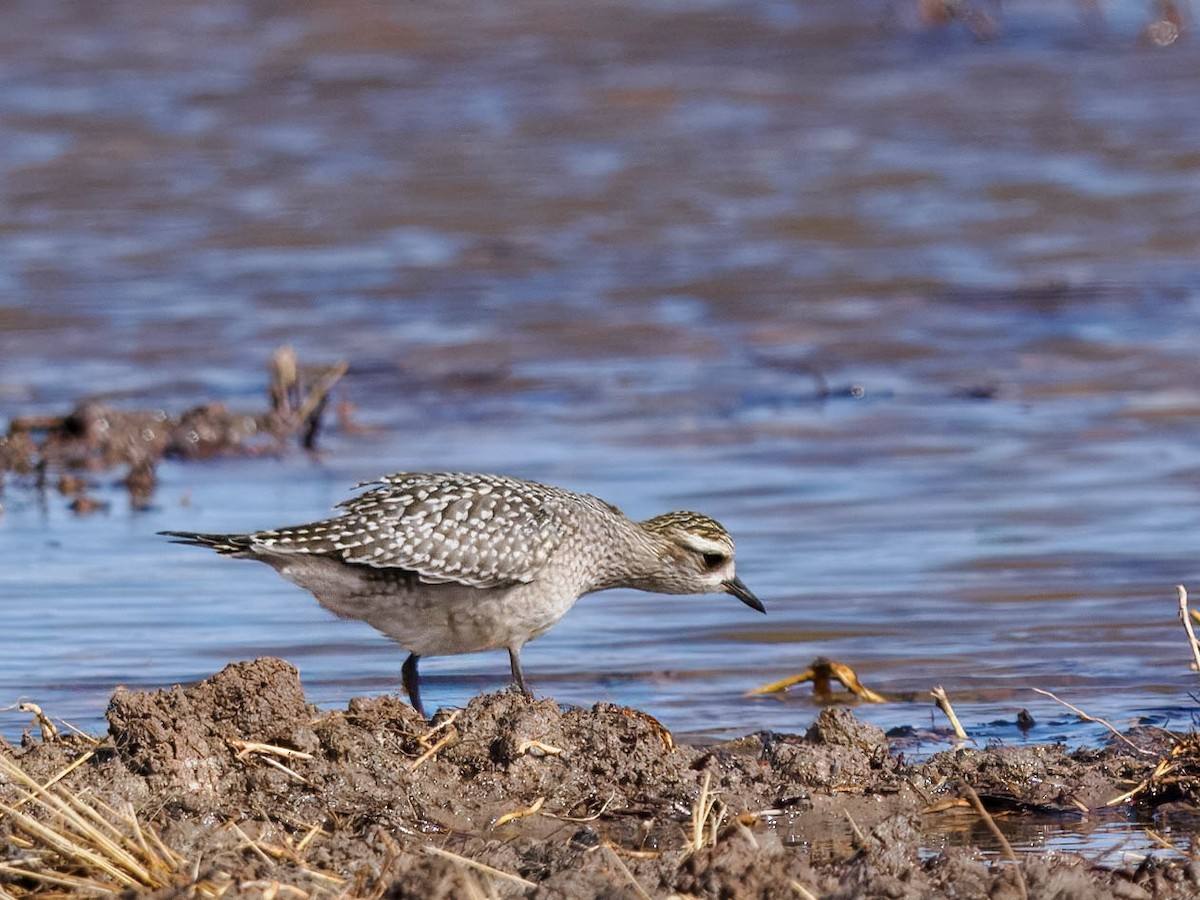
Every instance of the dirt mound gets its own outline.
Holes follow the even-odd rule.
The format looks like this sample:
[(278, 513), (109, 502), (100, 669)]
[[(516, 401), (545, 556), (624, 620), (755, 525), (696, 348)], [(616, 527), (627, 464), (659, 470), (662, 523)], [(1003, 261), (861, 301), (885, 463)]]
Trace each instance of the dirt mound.
[[(124, 886), (165, 896), (277, 893), (437, 898), (466, 896), (605, 897), (989, 897), (1192, 897), (1200, 886), (1197, 870), (1187, 860), (1113, 871), (1067, 856), (1027, 857), (1018, 865), (989, 861), (970, 845), (931, 853), (928, 837), (931, 816), (969, 815), (964, 833), (986, 838), (980, 819), (961, 798), (970, 784), (989, 810), (1083, 816), (1152, 774), (1156, 759), (1118, 749), (1069, 753), (1057, 746), (949, 751), (914, 765), (890, 751), (884, 735), (843, 709), (826, 709), (804, 736), (761, 733), (707, 747), (678, 746), (663, 726), (644, 713), (603, 703), (585, 711), (504, 692), (475, 698), (464, 710), (442, 710), (428, 723), (397, 698), (354, 699), (345, 711), (321, 712), (306, 703), (295, 668), (277, 659), (234, 664), (194, 686), (155, 692), (117, 691), (109, 707), (110, 738), (96, 745), (76, 735), (11, 751), (26, 775), (0, 774), (0, 797), (10, 809), (2, 824), (7, 860), (0, 878), (11, 896), (52, 887), (46, 876), (104, 883), (108, 876), (80, 853), (73, 857), (22, 817), (21, 777), (44, 784), (84, 757), (54, 788), (101, 810), (137, 809), (119, 821), (131, 844), (163, 844), (147, 878)], [(46, 813), (30, 818), (55, 824)]]
[(192, 812), (218, 811), (233, 798), (255, 792), (255, 770), (239, 764), (237, 754), (246, 743), (263, 743), (308, 752), (319, 749), (319, 740), (309, 724), (316, 712), (306, 704), (297, 671), (287, 663), (271, 658), (249, 663), (232, 664), (210, 679), (191, 687), (151, 693), (117, 689), (107, 711), (111, 739), (131, 773), (146, 777), (151, 790)]

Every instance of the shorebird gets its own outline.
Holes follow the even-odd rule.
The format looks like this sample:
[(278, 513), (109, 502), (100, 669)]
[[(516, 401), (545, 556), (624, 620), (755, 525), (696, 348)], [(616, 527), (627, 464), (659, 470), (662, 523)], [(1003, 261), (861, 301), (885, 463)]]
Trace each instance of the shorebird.
[(621, 587), (667, 594), (729, 593), (760, 613), (766, 609), (735, 573), (733, 540), (712, 517), (680, 510), (637, 522), (600, 498), (530, 481), (494, 475), (455, 473), (400, 473), (358, 486), (368, 489), (340, 504), (338, 516), (308, 524), (240, 534), (161, 531), (181, 543), (211, 547), (222, 555), (265, 561), (286, 579), (310, 591), (324, 607), (339, 617), (361, 619), (410, 652), (402, 667), (402, 682), (413, 707), (424, 717), (418, 673), (419, 658), (504, 648), (509, 654), (513, 686), (532, 698), (519, 661), (522, 645), (548, 631), (585, 593)]

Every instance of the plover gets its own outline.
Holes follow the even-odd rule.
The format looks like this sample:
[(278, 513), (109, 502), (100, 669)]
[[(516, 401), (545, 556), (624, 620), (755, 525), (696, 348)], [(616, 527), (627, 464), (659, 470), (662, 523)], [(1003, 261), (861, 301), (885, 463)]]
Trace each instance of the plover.
[(419, 658), (505, 648), (509, 653), (513, 685), (531, 698), (520, 663), (521, 646), (549, 630), (585, 593), (622, 587), (667, 594), (729, 593), (760, 613), (765, 607), (735, 574), (734, 543), (726, 530), (712, 518), (695, 512), (675, 511), (637, 522), (600, 498), (534, 482), (496, 475), (455, 473), (400, 473), (358, 486), (367, 490), (340, 504), (337, 516), (308, 524), (241, 534), (162, 532), (181, 543), (207, 546), (224, 555), (264, 561), (290, 581), (310, 591), (324, 607), (340, 617), (364, 620), (410, 653), (402, 667), (402, 682), (415, 709), (423, 715), (418, 672)]

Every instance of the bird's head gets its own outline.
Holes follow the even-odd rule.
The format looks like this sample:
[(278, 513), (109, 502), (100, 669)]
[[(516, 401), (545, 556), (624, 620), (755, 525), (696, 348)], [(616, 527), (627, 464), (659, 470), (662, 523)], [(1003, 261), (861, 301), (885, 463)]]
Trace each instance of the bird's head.
[(763, 604), (736, 575), (734, 542), (724, 527), (710, 517), (690, 511), (676, 511), (663, 514), (642, 522), (642, 527), (661, 542), (660, 566), (646, 579), (645, 588), (659, 592), (677, 594), (730, 593), (758, 612), (766, 612)]

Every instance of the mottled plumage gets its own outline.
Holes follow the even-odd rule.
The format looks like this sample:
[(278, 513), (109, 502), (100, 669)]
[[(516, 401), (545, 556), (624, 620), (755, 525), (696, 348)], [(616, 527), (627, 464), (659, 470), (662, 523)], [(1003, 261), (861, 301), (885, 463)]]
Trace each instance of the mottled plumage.
[(619, 586), (665, 593), (731, 593), (756, 610), (764, 608), (734, 573), (734, 543), (720, 523), (696, 512), (672, 512), (638, 523), (601, 499), (538, 483), (493, 475), (454, 473), (403, 473), (360, 486), (369, 489), (339, 505), (342, 512), (334, 518), (298, 526), (241, 534), (164, 533), (185, 543), (209, 546), (222, 554), (265, 561), (286, 578), (311, 591), (323, 606), (340, 616), (362, 619), (411, 652), (403, 668), (405, 686), (416, 709), (421, 710), (417, 661), (423, 655), (445, 655), (503, 648), (509, 651), (514, 683), (528, 695), (519, 660), (520, 646), (549, 629), (583, 594)]

